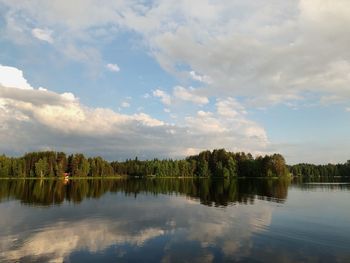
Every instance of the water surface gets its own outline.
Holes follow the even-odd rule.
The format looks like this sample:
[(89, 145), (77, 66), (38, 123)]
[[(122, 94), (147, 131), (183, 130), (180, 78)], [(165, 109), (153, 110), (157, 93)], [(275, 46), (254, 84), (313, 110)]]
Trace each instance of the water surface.
[(56, 180), (0, 180), (0, 261), (11, 262), (206, 262), (350, 262), (350, 184), (340, 179), (335, 181), (323, 180), (308, 182), (290, 182), (290, 180), (241, 179), (237, 180), (189, 179), (141, 179), (95, 180), (74, 180), (67, 182)]

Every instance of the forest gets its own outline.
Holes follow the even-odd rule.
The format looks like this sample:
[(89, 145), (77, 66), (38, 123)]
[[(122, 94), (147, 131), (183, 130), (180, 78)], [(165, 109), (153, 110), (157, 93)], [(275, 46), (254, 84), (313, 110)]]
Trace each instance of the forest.
[(340, 176), (346, 176), (350, 175), (350, 160), (344, 164), (313, 165), (311, 164), (299, 164), (291, 166), (286, 165), (284, 157), (280, 154), (276, 154), (254, 157), (249, 153), (240, 152), (236, 153), (227, 151), (224, 149), (218, 149), (211, 151), (207, 150), (195, 155), (180, 160), (166, 159), (161, 160), (157, 159), (150, 160), (128, 159), (122, 162), (118, 161), (109, 162), (100, 157), (85, 157), (84, 154), (78, 153), (68, 155), (62, 152), (47, 151), (26, 153), (24, 156), (16, 158), (3, 155), (0, 156), (0, 177), (4, 178), (45, 177), (61, 177), (68, 175), (71, 177), (94, 177), (125, 176), (140, 177), (144, 176), (167, 177), (221, 177), (225, 178), (234, 177), (280, 177), (288, 175), (299, 176), (308, 176), (312, 177), (327, 176), (331, 177)]

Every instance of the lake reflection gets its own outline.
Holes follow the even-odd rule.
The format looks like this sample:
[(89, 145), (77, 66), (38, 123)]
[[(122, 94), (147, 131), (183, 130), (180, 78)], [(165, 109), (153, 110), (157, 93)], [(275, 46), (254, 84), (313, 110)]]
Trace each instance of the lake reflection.
[(315, 262), (350, 261), (350, 231), (349, 227), (350, 217), (349, 210), (350, 184), (313, 184), (302, 182), (292, 183), (288, 180), (252, 180), (166, 179), (94, 180), (75, 180), (67, 183), (55, 180), (0, 180), (0, 187), (0, 261), (45, 262), (212, 262), (234, 261), (261, 262), (281, 261), (285, 262), (306, 261)]

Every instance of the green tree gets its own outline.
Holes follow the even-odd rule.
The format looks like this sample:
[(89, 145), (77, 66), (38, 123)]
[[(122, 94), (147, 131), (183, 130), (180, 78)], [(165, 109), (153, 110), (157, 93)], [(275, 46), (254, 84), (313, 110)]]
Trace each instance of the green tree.
[(49, 168), (46, 157), (43, 158), (38, 160), (35, 164), (35, 175), (38, 177), (43, 177), (48, 175), (49, 173)]

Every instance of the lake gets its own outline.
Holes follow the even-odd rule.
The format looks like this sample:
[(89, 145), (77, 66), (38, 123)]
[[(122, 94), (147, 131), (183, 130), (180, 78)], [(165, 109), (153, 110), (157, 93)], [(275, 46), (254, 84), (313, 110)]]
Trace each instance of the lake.
[(343, 180), (292, 181), (288, 179), (171, 179), (98, 179), (65, 181), (61, 180), (0, 180), (0, 262), (194, 262), (350, 262), (350, 183)]

